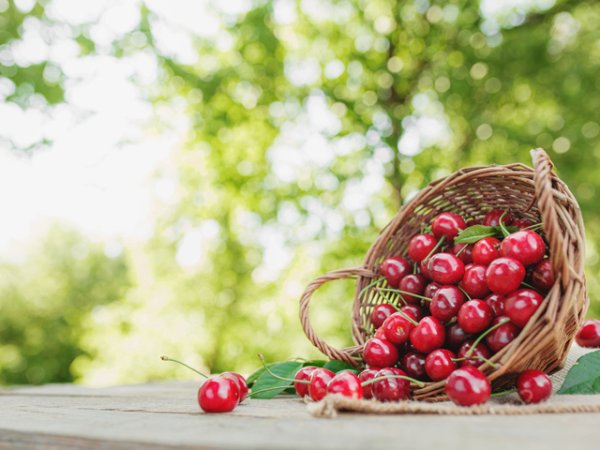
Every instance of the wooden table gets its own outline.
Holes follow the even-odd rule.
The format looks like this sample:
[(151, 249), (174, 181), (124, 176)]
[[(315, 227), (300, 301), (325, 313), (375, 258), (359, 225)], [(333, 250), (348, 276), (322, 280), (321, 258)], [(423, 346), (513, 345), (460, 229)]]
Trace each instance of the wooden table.
[(91, 448), (114, 449), (196, 448), (207, 449), (322, 449), (329, 448), (370, 450), (395, 448), (449, 450), (486, 449), (558, 449), (565, 450), (598, 448), (600, 440), (600, 414), (568, 414), (521, 416), (371, 416), (344, 414), (334, 419), (317, 419), (308, 414), (303, 403), (295, 398), (271, 400), (252, 400), (236, 409), (233, 413), (208, 415), (200, 412), (195, 399), (197, 382), (178, 382), (123, 386), (96, 389), (67, 385), (52, 385), (30, 388), (0, 389), (0, 449), (42, 448), (47, 449), (86, 449)]

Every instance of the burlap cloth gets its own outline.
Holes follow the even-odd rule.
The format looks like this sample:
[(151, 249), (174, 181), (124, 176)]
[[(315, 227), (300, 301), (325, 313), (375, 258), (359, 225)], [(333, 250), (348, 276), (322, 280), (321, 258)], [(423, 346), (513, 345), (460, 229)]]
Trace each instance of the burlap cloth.
[[(359, 400), (351, 399), (338, 395), (329, 395), (319, 402), (307, 402), (307, 409), (313, 416), (332, 418), (342, 411), (358, 413), (375, 414), (429, 414), (452, 415), (479, 415), (483, 414), (504, 415), (523, 415), (543, 413), (583, 413), (600, 412), (600, 395), (552, 395), (549, 400), (540, 404), (530, 405), (523, 404), (516, 393), (491, 398), (485, 405), (466, 407), (458, 406), (449, 401), (434, 403), (411, 401), (407, 401), (391, 403), (383, 403), (372, 400)], [(558, 390), (562, 384), (568, 371), (580, 357), (594, 349), (586, 349), (573, 345), (563, 368), (551, 376), (554, 391)]]

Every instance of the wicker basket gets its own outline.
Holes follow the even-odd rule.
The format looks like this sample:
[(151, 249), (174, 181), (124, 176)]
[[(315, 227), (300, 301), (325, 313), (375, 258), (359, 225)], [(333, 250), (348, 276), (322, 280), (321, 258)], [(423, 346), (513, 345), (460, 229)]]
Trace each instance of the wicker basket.
[[(406, 254), (409, 239), (441, 212), (450, 211), (480, 220), (488, 210), (499, 208), (517, 211), (534, 223), (543, 221), (543, 234), (549, 246), (550, 257), (556, 281), (536, 313), (514, 341), (493, 356), (490, 360), (498, 364), (496, 369), (485, 364), (481, 367), (497, 389), (513, 382), (515, 374), (527, 368), (533, 368), (551, 372), (562, 366), (574, 336), (584, 318), (588, 305), (584, 272), (584, 226), (578, 203), (566, 185), (552, 172), (553, 164), (543, 149), (531, 150), (534, 168), (521, 164), (479, 166), (462, 169), (445, 178), (433, 182), (419, 193), (412, 201), (402, 207), (394, 218), (381, 232), (367, 254), (363, 266), (330, 272), (314, 280), (307, 288), (300, 300), (300, 317), (303, 328), (310, 341), (329, 358), (346, 361), (358, 367), (362, 365), (361, 355), (365, 341), (375, 333), (369, 319), (374, 306), (389, 300), (375, 288), (386, 283), (378, 272), (380, 263), (388, 257)], [(316, 334), (309, 320), (309, 303), (313, 293), (327, 281), (356, 277), (357, 283), (352, 318), (352, 330), (355, 347), (337, 349), (329, 345)], [(431, 401), (445, 400), (444, 382), (426, 382), (426, 386), (413, 391), (413, 398)], [(371, 287), (374, 278), (381, 278), (381, 282)]]

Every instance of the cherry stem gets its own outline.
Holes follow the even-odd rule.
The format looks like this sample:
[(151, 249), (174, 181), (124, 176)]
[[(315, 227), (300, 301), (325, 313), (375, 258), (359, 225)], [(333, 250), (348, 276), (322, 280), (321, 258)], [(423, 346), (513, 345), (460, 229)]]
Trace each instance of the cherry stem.
[(417, 274), (418, 269), (417, 264), (418, 263), (414, 263), (413, 266), (413, 272), (411, 273), (416, 274)]
[(530, 289), (536, 289), (533, 286), (528, 283), (527, 284), (524, 280), (523, 282), (520, 283)]
[(469, 349), (465, 354), (465, 357), (468, 358), (470, 357), (477, 346), (483, 339), (487, 335), (494, 330), (507, 323), (510, 322), (510, 319), (506, 319), (499, 322), (493, 326), (489, 328), (476, 338), (475, 340)]
[(464, 252), (468, 246), (468, 245), (470, 245), (465, 243), (461, 249), (455, 254), (456, 257), (460, 256), (460, 254)]
[(442, 244), (444, 243), (445, 239), (445, 235), (443, 235), (439, 240), (434, 247), (424, 259), (425, 260), (429, 259)]
[(418, 324), (418, 322), (410, 316), (404, 312), (397, 308), (397, 313), (398, 313), (408, 321), (414, 325), (415, 326), (419, 325)]
[(466, 296), (469, 301), (471, 300), (471, 296), (459, 285), (457, 286), (460, 291)]
[(482, 361), (482, 362), (487, 364), (493, 368), (498, 368), (499, 365), (484, 357), (479, 355), (475, 356), (456, 358), (452, 358), (450, 359), (454, 362), (459, 362), (469, 360), (477, 360)]
[(408, 296), (412, 296), (423, 300), (430, 301), (431, 301), (431, 298), (427, 297), (417, 294), (406, 291), (396, 289), (388, 288), (378, 288), (376, 289), (385, 292), (399, 293), (402, 297), (403, 294)]
[(379, 278), (374, 280), (362, 289), (359, 293), (359, 298), (361, 298), (368, 289), (374, 286), (382, 280)]
[(514, 393), (515, 391), (516, 393), (516, 389), (509, 389), (509, 390), (497, 392), (491, 394), (491, 397), (497, 397)]
[(164, 361), (168, 361), (177, 363), (193, 371), (201, 376), (205, 378), (209, 378), (209, 377), (196, 369), (190, 366), (185, 363), (167, 356), (161, 356), (160, 359)]
[(360, 384), (363, 386), (363, 387), (385, 379), (403, 379), (407, 380), (412, 383), (416, 384), (421, 387), (425, 386), (426, 385), (422, 382), (413, 378), (407, 376), (399, 375), (384, 375), (386, 376), (377, 377), (366, 381)]
[(506, 228), (503, 222), (505, 215), (507, 215), (508, 211), (504, 211), (499, 220), (499, 226), (504, 237), (506, 237), (510, 235), (510, 233)]
[(271, 371), (269, 367), (266, 364), (263, 355), (260, 353), (258, 353), (258, 357), (260, 360), (264, 369), (272, 376), (275, 378), (280, 380), (289, 382), (294, 383), (298, 382), (304, 384), (310, 384), (310, 382), (308, 381), (291, 379), (283, 377), (280, 376)]

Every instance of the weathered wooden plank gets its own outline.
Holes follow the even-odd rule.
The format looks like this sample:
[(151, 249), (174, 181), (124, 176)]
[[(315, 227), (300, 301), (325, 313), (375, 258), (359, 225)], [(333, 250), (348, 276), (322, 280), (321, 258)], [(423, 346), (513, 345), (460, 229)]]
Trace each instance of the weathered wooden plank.
[(599, 414), (519, 416), (507, 417), (485, 416), (370, 416), (345, 414), (333, 420), (312, 418), (299, 400), (290, 398), (267, 401), (254, 400), (242, 405), (231, 414), (209, 415), (200, 413), (195, 400), (197, 383), (165, 383), (97, 389), (66, 385), (0, 390), (0, 448), (81, 449), (161, 448), (242, 449), (323, 449), (327, 448), (362, 449), (416, 448), (423, 449), (501, 449), (510, 448), (553, 449), (589, 449), (589, 443), (600, 441)]

